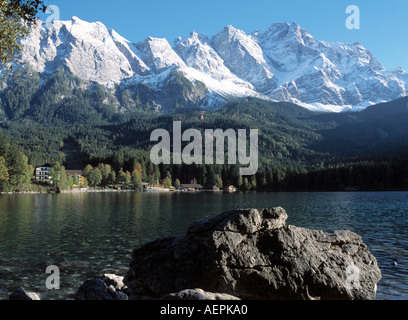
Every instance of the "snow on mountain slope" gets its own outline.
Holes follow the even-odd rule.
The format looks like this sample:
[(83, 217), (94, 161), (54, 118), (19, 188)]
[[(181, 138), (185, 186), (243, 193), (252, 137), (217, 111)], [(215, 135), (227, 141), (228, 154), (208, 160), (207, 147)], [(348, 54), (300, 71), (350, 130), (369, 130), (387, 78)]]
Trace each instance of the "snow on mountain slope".
[(381, 64), (372, 54), (359, 43), (352, 44), (330, 43), (314, 40), (310, 34), (295, 23), (281, 23), (272, 25), (264, 31), (254, 33), (253, 37), (262, 48), (265, 55), (272, 64), (272, 69), (277, 76), (280, 86), (268, 92), (268, 96), (279, 100), (283, 99), (303, 104), (307, 106), (339, 111), (347, 109), (359, 109), (386, 100), (392, 100), (407, 94), (406, 73), (402, 70), (391, 72), (387, 72)]
[(53, 23), (51, 28), (47, 28), (46, 23), (40, 23), (22, 43), (24, 48), (17, 61), (24, 63), (29, 63), (36, 71), (41, 72), (51, 73), (62, 66), (66, 67), (73, 73), (84, 80), (105, 83), (132, 77), (134, 73), (128, 59), (119, 50), (106, 27), (101, 22), (89, 23), (81, 20), (78, 18), (74, 17), (69, 21), (57, 21)]
[(162, 72), (169, 68), (175, 67), (181, 68), (186, 66), (180, 57), (175, 53), (167, 40), (157, 38), (149, 37), (141, 42), (134, 45), (140, 51), (142, 60), (148, 65), (150, 69), (158, 73)]
[(255, 91), (252, 84), (241, 79), (230, 71), (225, 65), (223, 60), (213, 48), (208, 45), (209, 39), (206, 37), (195, 32), (192, 32), (189, 38), (183, 40), (180, 36), (174, 43), (174, 49), (186, 64), (188, 68), (182, 68), (181, 70), (189, 80), (198, 80), (204, 83), (210, 91), (215, 93), (221, 96), (232, 97), (257, 96), (261, 97), (261, 95)]
[(133, 71), (137, 74), (142, 75), (149, 74), (150, 70), (148, 66), (143, 62), (139, 56), (142, 54), (137, 50), (135, 46), (126, 39), (121, 36), (114, 30), (109, 30), (110, 35), (118, 48), (122, 53), (128, 60), (131, 66)]
[(231, 71), (225, 67), (224, 62), (218, 54), (208, 45), (207, 38), (202, 42), (198, 33), (192, 32), (189, 38), (183, 40), (180, 36), (174, 43), (174, 49), (184, 61), (187, 66), (220, 79), (229, 77), (233, 77)]
[(158, 92), (172, 71), (181, 73), (194, 84), (204, 83), (208, 90), (207, 98), (203, 106), (210, 107), (214, 104), (220, 106), (229, 99), (255, 96), (265, 99), (293, 102), (313, 110), (340, 111), (362, 109), (372, 104), (396, 99), (408, 94), (408, 74), (402, 69), (387, 71), (369, 50), (365, 49), (362, 44), (329, 43), (316, 40), (305, 30), (295, 23), (276, 23), (261, 31), (250, 34), (229, 25), (211, 38), (196, 32), (191, 33), (189, 37), (176, 39), (172, 47), (166, 39), (148, 37), (144, 41), (134, 44), (125, 39), (113, 30), (108, 30), (101, 22), (89, 23), (74, 17), (69, 21), (54, 21), (49, 28), (41, 22), (23, 42), (23, 52), (16, 60), (16, 65), (28, 63), (45, 77), (63, 66), (86, 82), (95, 82), (106, 85), (117, 83), (127, 84), (147, 83)]
[(212, 44), (214, 48), (225, 62), (226, 66), (235, 74), (239, 77), (253, 84), (256, 89), (260, 91), (266, 91), (269, 86), (274, 84), (274, 74), (269, 65), (265, 59), (262, 49), (250, 36), (246, 35), (244, 31), (229, 26), (212, 38)]

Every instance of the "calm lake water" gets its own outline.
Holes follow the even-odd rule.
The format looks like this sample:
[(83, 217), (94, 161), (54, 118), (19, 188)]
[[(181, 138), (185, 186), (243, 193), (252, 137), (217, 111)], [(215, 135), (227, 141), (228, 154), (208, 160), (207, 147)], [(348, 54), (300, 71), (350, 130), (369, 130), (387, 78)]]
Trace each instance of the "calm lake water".
[[(184, 234), (190, 224), (197, 220), (210, 218), (228, 210), (244, 208), (265, 208), (281, 206), (289, 213), (288, 224), (330, 232), (335, 230), (348, 229), (360, 234), (378, 261), (383, 277), (379, 284), (377, 298), (381, 300), (408, 299), (408, 192), (365, 192), (361, 193), (237, 193), (233, 194), (213, 193), (96, 193), (47, 195), (0, 195), (0, 299), (7, 299), (10, 293), (21, 285), (27, 290), (39, 293), (41, 298), (60, 298), (73, 297), (76, 291), (84, 281), (104, 273), (125, 274), (128, 268), (131, 251), (137, 246), (164, 236)], [(59, 266), (61, 273), (61, 290), (47, 291), (45, 284), (48, 275), (44, 272), (49, 265)]]

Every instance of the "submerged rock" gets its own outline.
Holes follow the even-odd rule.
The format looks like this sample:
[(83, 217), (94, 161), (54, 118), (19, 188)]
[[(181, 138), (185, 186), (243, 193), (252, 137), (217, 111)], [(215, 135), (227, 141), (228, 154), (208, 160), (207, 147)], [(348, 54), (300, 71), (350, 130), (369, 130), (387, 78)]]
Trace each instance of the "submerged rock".
[(147, 296), (158, 298), (190, 288), (199, 288), (209, 292), (219, 292), (243, 299), (354, 299), (375, 299), (377, 283), (382, 276), (375, 257), (371, 254), (359, 235), (349, 231), (338, 231), (332, 234), (286, 225), (287, 215), (283, 208), (259, 210), (254, 209), (240, 210), (224, 213), (210, 220), (196, 222), (189, 229), (185, 236), (162, 238), (133, 250), (129, 272), (124, 280), (132, 296)]

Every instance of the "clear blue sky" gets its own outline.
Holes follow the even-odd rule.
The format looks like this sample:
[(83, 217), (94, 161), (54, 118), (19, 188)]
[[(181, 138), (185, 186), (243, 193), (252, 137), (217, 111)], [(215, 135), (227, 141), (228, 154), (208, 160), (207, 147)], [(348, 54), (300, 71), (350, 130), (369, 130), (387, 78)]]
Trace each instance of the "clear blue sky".
[[(193, 30), (205, 33), (210, 36), (214, 35), (228, 25), (232, 25), (243, 30), (248, 33), (264, 28), (275, 22), (296, 22), (312, 34), (315, 39), (327, 41), (338, 41), (350, 43), (360, 42), (374, 54), (388, 70), (401, 66), (408, 72), (408, 1), (404, 0), (250, 0), (116, 0), (45, 0), (45, 4), (56, 5), (60, 8), (60, 20), (69, 20), (73, 15), (90, 22), (101, 21), (109, 28), (113, 28), (120, 34), (132, 42), (142, 41), (149, 36), (166, 38), (171, 42), (178, 36), (186, 36)], [(347, 16), (345, 8), (350, 5), (356, 5), (360, 7), (361, 21), (361, 30), (350, 30), (346, 28), (345, 23)], [(44, 21), (46, 16), (40, 16)]]

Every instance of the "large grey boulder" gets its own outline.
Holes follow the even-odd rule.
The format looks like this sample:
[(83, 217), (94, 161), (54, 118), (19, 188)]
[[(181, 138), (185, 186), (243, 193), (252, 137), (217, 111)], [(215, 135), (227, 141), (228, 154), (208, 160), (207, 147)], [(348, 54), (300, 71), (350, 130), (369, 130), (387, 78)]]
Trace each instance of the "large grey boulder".
[(376, 258), (371, 254), (359, 235), (349, 231), (338, 231), (332, 234), (286, 225), (287, 215), (283, 208), (259, 210), (251, 209), (227, 212), (209, 220), (197, 222), (192, 225), (185, 236), (162, 238), (133, 250), (129, 271), (124, 280), (132, 296), (148, 296), (158, 298), (190, 288), (200, 288), (205, 291), (225, 293), (243, 299), (375, 299), (377, 284), (381, 277)]

